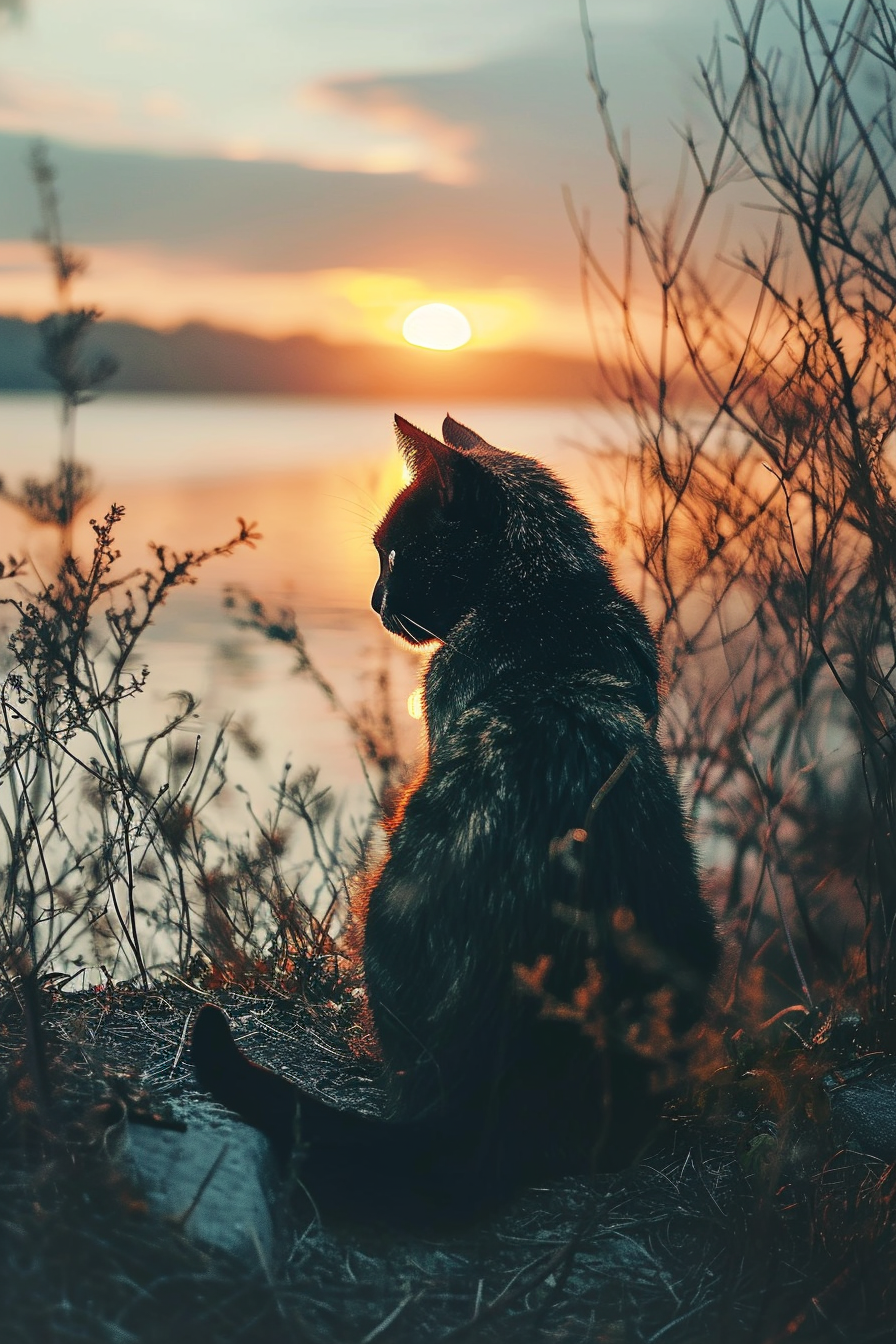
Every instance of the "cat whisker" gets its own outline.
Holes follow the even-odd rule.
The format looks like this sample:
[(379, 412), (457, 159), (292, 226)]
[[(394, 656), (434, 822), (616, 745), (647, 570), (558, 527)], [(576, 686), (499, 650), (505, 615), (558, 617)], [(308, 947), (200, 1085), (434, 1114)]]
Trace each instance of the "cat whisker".
[(343, 516), (347, 516), (364, 525), (367, 530), (368, 537), (373, 531), (374, 524), (370, 514), (365, 510), (346, 503), (345, 501), (339, 501), (342, 505), (341, 511)]
[(359, 521), (356, 521), (349, 526), (347, 525), (334, 530), (334, 534), (350, 539), (355, 542), (364, 543), (364, 547), (367, 552), (372, 552), (372, 548), (370, 545), (370, 535), (369, 528), (364, 524)]
[(435, 630), (431, 630), (425, 625), (420, 624), (420, 621), (415, 621), (413, 616), (408, 616), (408, 620), (419, 630), (423, 630), (423, 634), (429, 634), (431, 640), (437, 640), (441, 641), (442, 635), (435, 633)]
[[(414, 618), (406, 617), (412, 624), (429, 636), (433, 640), (444, 643), (443, 637), (430, 630)], [(455, 648), (453, 654), (472, 661), (472, 655), (461, 649)], [(401, 615), (395, 614), (397, 620), (402, 624), (402, 628), (409, 634), (409, 637), (414, 638), (407, 629), (407, 625), (401, 619)]]
[(324, 493), (322, 497), (327, 500), (334, 502), (341, 506), (341, 511), (351, 514), (364, 522), (371, 533), (373, 531), (379, 518), (379, 511), (368, 505), (363, 501), (355, 500), (336, 494)]
[[(418, 641), (416, 637), (412, 632), (406, 623), (399, 614), (395, 613), (395, 619), (410, 641), (416, 644)], [(423, 629), (423, 627), (418, 628)]]
[[(334, 478), (341, 482), (357, 493), (365, 495), (370, 502), (372, 512), (371, 515), (374, 519), (378, 520), (382, 510), (382, 502), (377, 500), (370, 492), (357, 482), (348, 477), (339, 475)], [(359, 504), (364, 502), (358, 499)]]
[[(423, 634), (429, 634), (430, 640), (438, 640), (442, 645), (442, 635), (435, 633), (435, 630), (431, 630), (425, 625), (420, 625), (420, 622), (415, 620), (413, 616), (408, 616), (407, 620), (411, 622), (411, 625), (415, 625), (417, 630), (423, 630)], [(402, 624), (402, 629), (407, 631), (408, 634), (412, 634), (400, 616), (397, 618)]]
[(370, 542), (371, 532), (368, 520), (358, 514), (346, 511), (339, 520), (343, 523), (349, 523), (358, 528), (363, 529), (364, 533)]

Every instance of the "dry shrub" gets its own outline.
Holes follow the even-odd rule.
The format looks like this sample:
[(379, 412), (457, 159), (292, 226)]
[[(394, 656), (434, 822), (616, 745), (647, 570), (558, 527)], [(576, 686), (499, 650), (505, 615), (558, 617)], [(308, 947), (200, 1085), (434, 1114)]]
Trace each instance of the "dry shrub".
[[(707, 886), (737, 947), (727, 978), (731, 1001), (750, 1011), (743, 989), (750, 959), (766, 963), (764, 1020), (797, 996), (808, 1011), (831, 999), (859, 1004), (866, 1019), (891, 1013), (896, 864), (894, 724), (896, 720), (896, 516), (892, 449), (896, 410), (896, 289), (893, 260), (896, 30), (891, 10), (873, 1), (850, 5), (832, 22), (809, 0), (784, 5), (795, 41), (784, 51), (767, 36), (770, 7), (760, 0), (747, 18), (731, 0), (731, 42), (717, 42), (700, 78), (717, 134), (714, 141), (684, 129), (682, 181), (668, 211), (656, 222), (642, 205), (629, 158), (617, 137), (587, 24), (590, 75), (622, 195), (625, 241), (621, 268), (596, 255), (582, 221), (577, 222), (588, 302), (610, 314), (623, 338), (612, 354), (596, 350), (603, 378), (637, 432), (631, 453), (605, 455), (601, 471), (619, 483), (606, 505), (628, 547), (630, 568), (656, 623), (666, 658), (668, 697), (660, 731), (688, 793), (707, 868)], [(718, 243), (712, 231), (733, 192), (774, 208), (770, 232), (735, 251), (725, 239), (748, 232), (741, 212)]]

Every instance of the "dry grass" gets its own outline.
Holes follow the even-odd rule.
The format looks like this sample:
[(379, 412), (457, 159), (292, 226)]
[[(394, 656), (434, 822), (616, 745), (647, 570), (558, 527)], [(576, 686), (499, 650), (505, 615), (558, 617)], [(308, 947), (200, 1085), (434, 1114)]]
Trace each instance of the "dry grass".
[[(877, 1340), (891, 1330), (896, 1241), (888, 1210), (895, 1178), (884, 1162), (836, 1151), (826, 1113), (812, 1118), (798, 1088), (778, 1121), (751, 1081), (764, 1062), (785, 1079), (804, 1049), (780, 1037), (766, 1056), (743, 1057), (711, 1100), (700, 1096), (703, 1119), (679, 1115), (641, 1166), (622, 1174), (565, 1180), (530, 1191), (482, 1225), (436, 1235), (318, 1220), (298, 1186), (290, 1189), (281, 1215), (279, 1264), (242, 1264), (188, 1244), (177, 1229), (152, 1216), (107, 1158), (101, 1137), (124, 1103), (133, 1115), (164, 1114), (165, 1100), (190, 1094), (193, 1086), (183, 1047), (191, 1013), (205, 996), (186, 984), (168, 983), (151, 992), (126, 989), (42, 997), (43, 1030), (49, 1059), (50, 1101), (41, 1109), (26, 1061), (25, 1019), (11, 997), (0, 1008), (0, 1045), (5, 1075), (0, 1143), (4, 1338), (13, 1341), (239, 1340), (354, 1341), (372, 1340), (669, 1341)], [(222, 999), (258, 1058), (295, 1075), (298, 1063), (306, 1084), (368, 1109), (376, 1105), (375, 1082), (333, 1050), (339, 1024), (278, 998), (230, 994)]]

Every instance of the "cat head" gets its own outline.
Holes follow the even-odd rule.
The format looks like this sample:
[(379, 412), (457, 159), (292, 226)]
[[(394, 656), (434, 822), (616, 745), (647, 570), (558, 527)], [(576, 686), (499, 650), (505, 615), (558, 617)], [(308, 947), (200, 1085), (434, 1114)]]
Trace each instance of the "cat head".
[(398, 416), (394, 417), (398, 443), (413, 477), (393, 502), (372, 537), (381, 563), (371, 602), (386, 628), (413, 645), (445, 640), (456, 625), (502, 587), (531, 585), (551, 564), (574, 564), (586, 554), (590, 563), (600, 553), (589, 526), (561, 484), (546, 469), (530, 459), (493, 447), (471, 430), (446, 416), (441, 442)]

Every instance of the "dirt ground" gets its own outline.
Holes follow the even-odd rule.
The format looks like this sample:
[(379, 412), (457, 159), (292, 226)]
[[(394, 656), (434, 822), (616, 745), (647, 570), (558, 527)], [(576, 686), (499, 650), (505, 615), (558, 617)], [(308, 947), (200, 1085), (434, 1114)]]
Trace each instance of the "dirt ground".
[[(26, 1058), (26, 1021), (14, 996), (0, 1001), (0, 1059), (5, 1077), (0, 1124), (0, 1307), (7, 1341), (184, 1341), (279, 1340), (361, 1344), (458, 1340), (597, 1341), (844, 1339), (882, 1339), (893, 1235), (884, 1215), (872, 1254), (843, 1258), (836, 1223), (817, 1236), (817, 1173), (794, 1170), (770, 1181), (754, 1138), (745, 1151), (742, 1133), (672, 1122), (652, 1153), (627, 1173), (564, 1180), (529, 1191), (479, 1225), (439, 1232), (395, 1229), (374, 1217), (362, 1225), (317, 1214), (295, 1176), (285, 1178), (275, 1202), (278, 1252), (275, 1263), (245, 1263), (188, 1242), (179, 1227), (153, 1216), (109, 1158), (104, 1134), (122, 1103), (136, 1120), (164, 1119), (166, 1102), (195, 1094), (188, 1049), (190, 1024), (207, 993), (172, 979), (150, 993), (111, 985), (102, 991), (41, 996), (49, 1097), (40, 1099)], [(301, 1006), (272, 998), (217, 994), (234, 1023), (236, 1037), (251, 1055), (340, 1103), (376, 1111), (376, 1085), (340, 1046), (340, 1009), (310, 1022)], [(893, 1182), (892, 1170), (879, 1162), (850, 1184), (841, 1180), (837, 1197), (848, 1223), (854, 1191)]]

